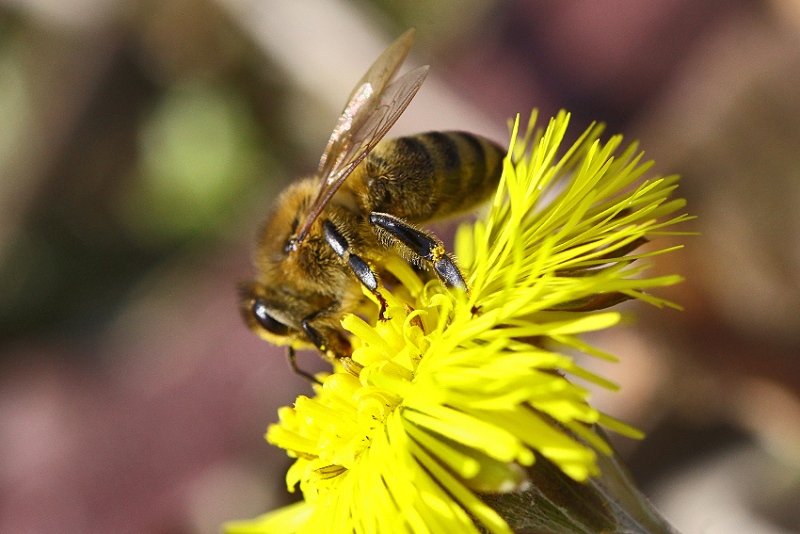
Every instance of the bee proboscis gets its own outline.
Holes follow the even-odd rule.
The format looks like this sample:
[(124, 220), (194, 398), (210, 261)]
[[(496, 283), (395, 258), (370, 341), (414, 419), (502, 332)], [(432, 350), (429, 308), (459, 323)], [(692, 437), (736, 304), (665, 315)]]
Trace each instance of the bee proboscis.
[(387, 255), (397, 254), (434, 272), (445, 284), (467, 291), (467, 284), (455, 261), (439, 239), (415, 225), (471, 210), (491, 196), (499, 181), (504, 150), (495, 143), (474, 134), (462, 132), (432, 132), (389, 140), (382, 140), (416, 94), (429, 71), (426, 65), (391, 80), (405, 59), (413, 41), (414, 31), (409, 29), (380, 55), (352, 92), (323, 153), (316, 173), (289, 186), (280, 196), (263, 227), (255, 260), (258, 273), (255, 280), (243, 286), (241, 309), (247, 323), (258, 335), (276, 344), (289, 345), (289, 363), (297, 373), (316, 380), (296, 366), (294, 347), (314, 346), (329, 360), (349, 355), (351, 348), (339, 322), (345, 313), (357, 311), (364, 302), (363, 287), (369, 290), (384, 309), (380, 278)]

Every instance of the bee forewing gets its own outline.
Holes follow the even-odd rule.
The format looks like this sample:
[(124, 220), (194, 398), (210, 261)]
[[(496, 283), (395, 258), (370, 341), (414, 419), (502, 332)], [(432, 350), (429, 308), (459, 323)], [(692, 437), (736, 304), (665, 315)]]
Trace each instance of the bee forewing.
[(385, 135), (406, 108), (423, 83), (428, 71), (427, 66), (416, 69), (402, 76), (390, 85), (386, 84), (407, 54), (413, 38), (413, 30), (409, 30), (387, 49), (376, 61), (356, 88), (338, 121), (320, 161), (319, 170), (320, 188), (315, 199), (305, 212), (293, 240), (295, 244), (301, 242), (312, 225), (345, 179)]
[(329, 187), (337, 188), (343, 181), (385, 135), (402, 114), (422, 84), (428, 72), (428, 67), (424, 66), (405, 74), (386, 88), (384, 92), (364, 103), (359, 110), (359, 116), (354, 118), (353, 122), (336, 157), (332, 159), (330, 169), (321, 177), (320, 196), (324, 195)]
[(382, 92), (406, 58), (414, 40), (415, 34), (415, 29), (409, 29), (392, 43), (375, 61), (355, 86), (348, 98), (348, 103), (351, 101), (359, 90), (365, 83), (369, 83), (375, 92)]
[[(364, 150), (368, 152), (386, 135), (388, 131), (400, 117), (423, 83), (429, 70), (429, 66), (423, 66), (405, 74), (385, 88), (383, 92), (372, 98), (370, 104), (371, 110), (369, 114), (365, 115), (358, 126), (354, 127), (350, 135), (349, 149), (353, 151)], [(343, 159), (356, 159), (352, 157)]]
[(334, 129), (320, 160), (318, 171), (318, 176), (326, 176), (331, 174), (332, 167), (347, 140), (347, 135), (350, 130), (357, 127), (358, 119), (369, 115), (371, 110), (369, 104), (372, 98), (383, 93), (392, 78), (406, 58), (414, 40), (415, 30), (409, 29), (391, 44), (375, 61), (355, 86), (348, 98), (347, 103)]
[(330, 176), (334, 167), (343, 154), (345, 146), (350, 142), (351, 132), (358, 124), (358, 116), (365, 117), (370, 114), (368, 107), (372, 96), (374, 92), (370, 84), (366, 83), (356, 91), (338, 120), (320, 160), (317, 172), (318, 176)]

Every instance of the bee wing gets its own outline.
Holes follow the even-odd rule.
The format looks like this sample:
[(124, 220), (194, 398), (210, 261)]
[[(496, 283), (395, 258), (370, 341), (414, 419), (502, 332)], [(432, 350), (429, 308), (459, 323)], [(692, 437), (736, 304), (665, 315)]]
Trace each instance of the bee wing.
[(368, 70), (355, 86), (348, 98), (348, 102), (352, 101), (355, 95), (364, 84), (369, 83), (373, 88), (376, 93), (380, 93), (384, 90), (406, 58), (413, 43), (415, 36), (415, 29), (409, 29), (398, 38), (385, 50), (381, 54), (373, 63)]
[(409, 30), (391, 45), (373, 64), (352, 93), (349, 101), (337, 122), (319, 164), (318, 173), (320, 180), (320, 188), (314, 200), (306, 210), (292, 241), (296, 245), (302, 241), (311, 226), (346, 178), (385, 135), (406, 108), (422, 84), (428, 72), (428, 66), (419, 68), (404, 75), (392, 83), (388, 83), (405, 58), (413, 40), (413, 30)]
[(414, 40), (415, 30), (409, 29), (391, 44), (375, 61), (357, 84), (349, 96), (345, 107), (333, 131), (321, 158), (318, 169), (318, 176), (329, 176), (336, 159), (335, 155), (340, 155), (343, 151), (350, 132), (358, 128), (358, 122), (367, 119), (378, 97), (383, 94), (388, 84), (406, 58)]

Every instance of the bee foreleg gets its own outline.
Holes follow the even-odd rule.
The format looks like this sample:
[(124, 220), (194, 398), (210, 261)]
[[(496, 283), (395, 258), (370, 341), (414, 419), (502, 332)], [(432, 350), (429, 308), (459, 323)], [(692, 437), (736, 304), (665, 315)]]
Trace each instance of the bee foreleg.
[(380, 304), (380, 317), (383, 318), (387, 305), (387, 303), (378, 290), (378, 279), (376, 274), (370, 267), (365, 260), (350, 251), (350, 244), (330, 220), (323, 221), (323, 228), (325, 239), (334, 251), (343, 259), (347, 262), (352, 271), (361, 283), (376, 297)]
[[(332, 310), (328, 308), (319, 310), (307, 316), (301, 322), (301, 327), (307, 338), (320, 352), (326, 359), (330, 360), (344, 357), (350, 355), (352, 351), (349, 341), (341, 335), (340, 331), (325, 324), (327, 314)], [(316, 321), (317, 327), (311, 324)]]
[(301, 323), (302, 328), (308, 338), (317, 348), (320, 352), (325, 353), (328, 349), (324, 336), (310, 324), (310, 321), (317, 315), (315, 314), (310, 317), (303, 319)]
[(415, 255), (420, 259), (430, 263), (441, 280), (450, 285), (464, 291), (468, 291), (466, 283), (451, 254), (447, 252), (442, 242), (435, 237), (420, 230), (398, 218), (387, 213), (372, 212), (369, 216), (370, 223), (384, 230), (392, 237), (404, 245)]

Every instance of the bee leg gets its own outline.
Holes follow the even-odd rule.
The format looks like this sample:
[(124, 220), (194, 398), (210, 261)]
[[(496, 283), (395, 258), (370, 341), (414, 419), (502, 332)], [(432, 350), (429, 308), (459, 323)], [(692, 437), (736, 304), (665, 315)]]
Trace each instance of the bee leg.
[(466, 283), (451, 254), (446, 251), (442, 242), (435, 237), (418, 229), (398, 218), (386, 213), (373, 212), (368, 215), (370, 223), (384, 230), (392, 237), (407, 247), (415, 256), (431, 264), (439, 278), (447, 284), (467, 292), (468, 290)]
[(317, 315), (316, 313), (302, 320), (301, 325), (302, 328), (308, 338), (317, 348), (323, 354), (327, 352), (328, 348), (323, 335), (318, 330), (311, 326), (310, 321)]
[(358, 255), (351, 253), (349, 243), (346, 239), (328, 219), (323, 222), (323, 228), (325, 239), (331, 247), (340, 257), (346, 261), (353, 272), (360, 282), (376, 297), (380, 304), (380, 317), (383, 319), (388, 304), (378, 290), (378, 281), (377, 276), (365, 261)]
[(301, 327), (310, 342), (324, 355), (329, 359), (336, 359), (351, 355), (352, 348), (349, 342), (338, 330), (325, 326), (321, 329), (317, 327), (312, 326), (311, 322), (323, 315), (331, 309), (321, 309), (304, 318), (301, 322)]
[(295, 351), (293, 347), (289, 346), (287, 353), (287, 359), (292, 370), (297, 374), (319, 385), (323, 385), (322, 384), (319, 379), (318, 379), (313, 375), (299, 368), (297, 364)]

